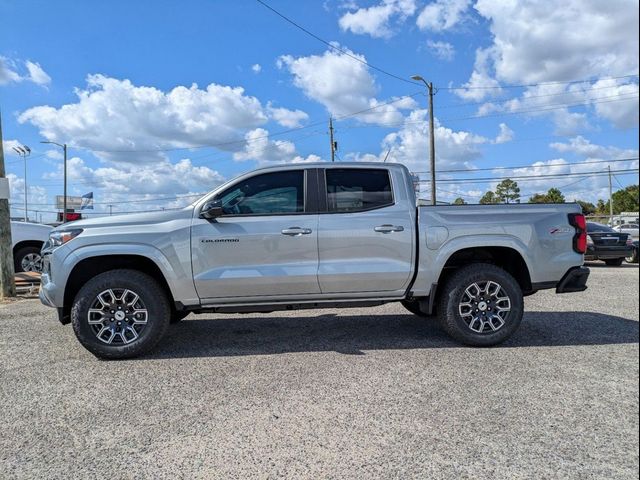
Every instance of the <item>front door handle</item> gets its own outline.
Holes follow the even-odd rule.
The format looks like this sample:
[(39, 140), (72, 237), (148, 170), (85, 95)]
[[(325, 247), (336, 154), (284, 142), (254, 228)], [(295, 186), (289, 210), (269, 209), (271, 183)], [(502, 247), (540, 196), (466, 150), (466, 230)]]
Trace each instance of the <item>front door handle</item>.
[(374, 226), (374, 231), (382, 233), (400, 232), (404, 231), (404, 227), (400, 226), (397, 226), (389, 224), (385, 224), (375, 227)]
[(312, 233), (312, 230), (307, 228), (294, 227), (290, 227), (286, 229), (284, 229), (280, 232), (284, 235), (293, 236), (307, 235)]

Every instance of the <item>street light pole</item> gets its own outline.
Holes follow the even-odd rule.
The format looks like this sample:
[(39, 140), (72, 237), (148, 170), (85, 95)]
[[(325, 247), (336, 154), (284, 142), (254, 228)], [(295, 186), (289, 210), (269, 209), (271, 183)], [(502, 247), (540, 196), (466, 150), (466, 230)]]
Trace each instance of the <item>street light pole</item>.
[(23, 146), (13, 147), (13, 149), (19, 156), (23, 158), (24, 164), (24, 221), (27, 222), (28, 220), (28, 196), (27, 173), (27, 168), (26, 157), (30, 155), (31, 149), (25, 145), (21, 145)]
[(414, 80), (423, 82), (427, 88), (429, 97), (429, 125), (430, 135), (429, 133), (430, 141), (430, 162), (431, 184), (431, 199), (432, 205), (436, 205), (436, 183), (435, 160), (435, 143), (434, 126), (433, 103), (433, 82), (428, 82), (422, 77), (418, 75), (410, 77)]
[(53, 144), (58, 146), (63, 149), (63, 156), (64, 160), (63, 167), (63, 210), (62, 223), (66, 223), (67, 217), (67, 144), (61, 144), (56, 142), (48, 141), (42, 141), (39, 143), (48, 144)]

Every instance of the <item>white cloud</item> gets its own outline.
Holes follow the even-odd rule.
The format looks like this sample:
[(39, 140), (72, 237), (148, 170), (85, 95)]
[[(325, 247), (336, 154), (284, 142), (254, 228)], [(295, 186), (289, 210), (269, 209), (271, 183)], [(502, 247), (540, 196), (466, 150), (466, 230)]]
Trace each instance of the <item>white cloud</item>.
[(465, 14), (471, 3), (471, 0), (436, 0), (425, 7), (419, 15), (416, 22), (417, 26), (422, 30), (429, 30), (439, 32), (451, 29), (464, 20)]
[[(321, 55), (315, 55), (295, 58), (289, 55), (281, 56), (278, 60), (278, 67), (287, 69), (293, 76), (294, 85), (302, 89), (306, 96), (324, 105), (332, 116), (338, 117), (374, 107), (379, 107), (382, 102), (375, 98), (378, 89), (373, 78), (370, 74), (367, 66), (340, 52), (329, 50)], [(403, 116), (400, 110), (415, 107), (415, 101), (410, 98), (397, 103), (383, 106), (354, 116), (365, 123), (397, 123), (403, 120)], [(344, 49), (348, 53), (365, 61), (365, 57)]]
[[(362, 154), (358, 153), (350, 154), (347, 158), (358, 161), (382, 161), (389, 152), (387, 161), (401, 163), (405, 165), (413, 171), (425, 172), (429, 170), (429, 144), (428, 111), (424, 109), (413, 110), (407, 118), (403, 126), (397, 131), (386, 135), (381, 144), (381, 150), (378, 155), (367, 153)], [(444, 126), (436, 119), (435, 130), (436, 156), (436, 164), (438, 169), (456, 168), (473, 168), (472, 162), (479, 159), (481, 155), (480, 146), (491, 142), (488, 138), (465, 131), (456, 131)]]
[(260, 64), (253, 64), (251, 68), (254, 73), (256, 73), (256, 74), (261, 72), (262, 68)]
[(17, 140), (11, 139), (13, 140), (3, 140), (3, 151), (5, 156), (12, 155), (17, 157), (17, 153), (12, 149), (15, 148), (20, 147), (22, 144)]
[(438, 58), (442, 60), (449, 61), (453, 60), (455, 53), (455, 49), (452, 44), (448, 43), (449, 42), (427, 40), (427, 46), (432, 54)]
[[(114, 165), (95, 168), (88, 166), (84, 160), (75, 156), (68, 159), (68, 180), (70, 184), (84, 184), (82, 190), (98, 189), (104, 199), (131, 198), (131, 195), (156, 195), (160, 194), (170, 196), (195, 191), (207, 191), (222, 183), (224, 179), (220, 173), (205, 166), (195, 166), (190, 159), (182, 159), (177, 162), (163, 161), (155, 164), (133, 165)], [(44, 175), (43, 178), (62, 180), (62, 164), (58, 164), (56, 171)]]
[(270, 117), (283, 126), (289, 128), (296, 128), (301, 126), (303, 122), (309, 118), (308, 114), (300, 110), (291, 110), (284, 108), (279, 108), (273, 107), (270, 102), (267, 106), (267, 111)]
[(565, 153), (570, 152), (591, 159), (609, 159), (630, 158), (638, 156), (638, 150), (634, 149), (623, 149), (613, 146), (605, 146), (594, 144), (582, 136), (576, 136), (567, 143), (557, 142), (551, 143), (550, 147), (561, 153)]
[[(24, 214), (24, 197), (25, 185), (24, 178), (11, 173), (6, 176), (9, 182), (11, 211), (11, 216), (23, 218)], [(46, 189), (41, 186), (33, 185), (28, 185), (28, 199), (29, 218), (33, 220), (34, 216), (35, 210), (46, 210), (47, 198), (47, 194)], [(33, 180), (28, 179), (28, 183)]]
[[(99, 75), (89, 75), (87, 88), (75, 90), (79, 101), (59, 107), (41, 106), (31, 108), (19, 115), (19, 123), (28, 122), (38, 127), (42, 136), (52, 141), (69, 142), (73, 146), (97, 151), (120, 150), (147, 150), (151, 152), (127, 153), (97, 153), (103, 159), (121, 162), (157, 161), (165, 155), (152, 151), (157, 149), (188, 148), (194, 146), (232, 142), (242, 137), (247, 129), (254, 128), (267, 122), (268, 116), (259, 100), (245, 94), (244, 88), (210, 84), (204, 90), (193, 84), (190, 88), (179, 86), (167, 92), (151, 87), (133, 85), (129, 80), (121, 80)], [(242, 144), (227, 144), (219, 147), (232, 151), (241, 148)]]
[(51, 78), (42, 68), (39, 63), (35, 63), (30, 61), (26, 61), (25, 65), (29, 73), (29, 79), (34, 83), (40, 85), (45, 86), (51, 83)]
[(505, 123), (500, 123), (499, 127), (500, 131), (498, 135), (494, 141), (495, 144), (501, 144), (509, 142), (514, 139), (514, 134), (513, 130), (508, 127)]
[(492, 64), (491, 59), (493, 55), (493, 49), (489, 48), (483, 49), (481, 48), (476, 50), (476, 56), (474, 65), (474, 69), (468, 82), (463, 85), (464, 90), (456, 90), (455, 93), (462, 98), (468, 100), (481, 100), (490, 95), (499, 95), (501, 92), (499, 86), (499, 82), (492, 76), (491, 67)]
[(254, 160), (260, 164), (279, 163), (299, 163), (321, 161), (322, 159), (316, 155), (311, 155), (304, 157), (297, 153), (295, 145), (292, 142), (284, 140), (270, 140), (268, 136), (269, 132), (263, 128), (258, 128), (249, 132), (245, 136), (247, 142), (244, 150), (239, 152), (234, 153), (234, 159), (239, 161)]
[(367, 34), (375, 38), (389, 38), (395, 33), (390, 24), (391, 20), (395, 18), (398, 22), (402, 22), (408, 17), (414, 14), (416, 9), (415, 0), (383, 0), (381, 3), (367, 8), (358, 8), (357, 10), (345, 13), (339, 20), (339, 26), (344, 31), (350, 31), (355, 34)]
[(0, 85), (2, 85), (14, 82), (18, 82), (22, 80), (21, 76), (15, 71), (15, 66), (14, 62), (7, 58), (0, 55)]
[(617, 0), (614, 6), (608, 2), (573, 0), (528, 0), (517, 2), (508, 2), (501, 0), (478, 0), (475, 7), (479, 14), (489, 20), (494, 42), (495, 55), (493, 59), (497, 78), (506, 82), (525, 82), (564, 81), (597, 76), (617, 76), (638, 72), (638, 6), (636, 0)]
[[(23, 62), (10, 59), (6, 57), (0, 56), (0, 85), (12, 83), (17, 83), (25, 81), (29, 81), (38, 85), (46, 87), (51, 82), (51, 78), (38, 63), (27, 60)], [(27, 70), (23, 75), (17, 71), (23, 69)]]

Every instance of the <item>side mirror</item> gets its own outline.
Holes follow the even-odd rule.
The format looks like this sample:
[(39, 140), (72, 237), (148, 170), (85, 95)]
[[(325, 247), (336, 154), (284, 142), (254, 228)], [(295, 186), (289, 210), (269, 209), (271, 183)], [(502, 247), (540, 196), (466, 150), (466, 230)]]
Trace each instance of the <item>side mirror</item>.
[(200, 218), (211, 220), (223, 215), (224, 213), (221, 201), (219, 200), (213, 200), (206, 203), (203, 207), (200, 212)]

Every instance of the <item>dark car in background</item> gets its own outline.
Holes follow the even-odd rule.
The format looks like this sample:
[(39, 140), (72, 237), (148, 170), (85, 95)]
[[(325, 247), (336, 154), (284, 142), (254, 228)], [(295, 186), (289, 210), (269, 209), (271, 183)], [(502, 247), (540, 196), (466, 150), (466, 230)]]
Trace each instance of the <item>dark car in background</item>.
[(620, 266), (627, 257), (631, 257), (633, 253), (633, 241), (630, 235), (626, 233), (621, 233), (606, 225), (593, 222), (587, 222), (587, 250), (585, 254), (585, 260), (603, 260), (607, 265), (614, 266)]
[(626, 257), (625, 259), (627, 263), (637, 263), (639, 262), (638, 258), (639, 242), (638, 240), (634, 240), (632, 246), (632, 250), (631, 255)]

